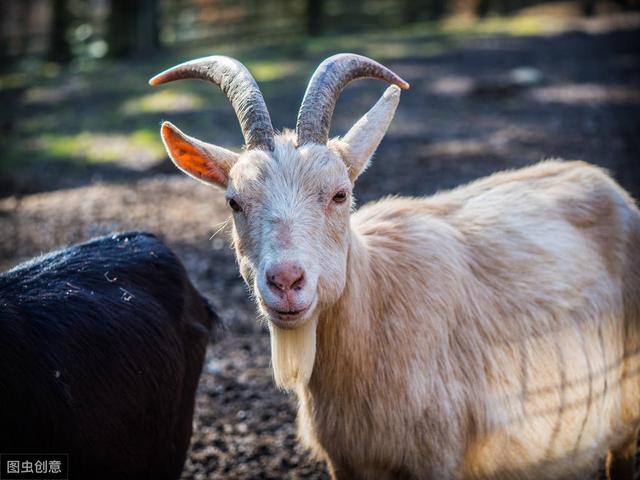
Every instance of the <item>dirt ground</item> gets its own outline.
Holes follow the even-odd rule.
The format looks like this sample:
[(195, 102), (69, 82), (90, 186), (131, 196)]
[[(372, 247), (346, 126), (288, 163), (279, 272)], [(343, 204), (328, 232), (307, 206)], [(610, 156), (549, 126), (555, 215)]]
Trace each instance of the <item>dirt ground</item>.
[[(419, 36), (405, 41), (406, 54), (384, 61), (413, 85), (404, 93), (393, 125), (369, 169), (355, 186), (359, 204), (389, 194), (428, 195), (503, 169), (522, 167), (545, 158), (581, 159), (607, 168), (636, 198), (640, 198), (640, 29), (637, 18), (626, 18), (609, 28), (580, 29), (545, 36), (475, 36), (466, 38), (437, 55), (422, 55)], [(108, 177), (96, 183), (90, 175), (71, 189), (49, 177), (41, 192), (20, 195), (19, 180), (4, 172), (0, 184), (6, 189), (0, 197), (0, 268), (7, 268), (28, 257), (50, 249), (112, 231), (134, 229), (156, 232), (178, 252), (195, 283), (211, 300), (227, 327), (223, 338), (209, 349), (198, 393), (192, 444), (183, 479), (226, 478), (328, 478), (325, 468), (301, 449), (295, 438), (295, 399), (274, 388), (269, 367), (268, 334), (255, 320), (254, 310), (241, 280), (223, 227), (228, 215), (221, 193), (175, 173), (166, 163), (142, 174)], [(375, 100), (384, 87), (369, 80), (346, 90), (335, 113), (333, 132), (342, 134)], [(273, 116), (276, 127), (293, 124), (299, 98), (285, 91), (266, 102), (280, 107)], [(295, 78), (292, 93), (303, 90), (304, 78)]]

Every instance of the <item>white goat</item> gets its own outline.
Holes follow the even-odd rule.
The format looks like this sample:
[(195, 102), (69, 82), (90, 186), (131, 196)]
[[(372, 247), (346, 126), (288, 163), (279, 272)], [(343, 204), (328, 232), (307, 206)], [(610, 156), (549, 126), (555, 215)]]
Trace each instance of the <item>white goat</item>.
[[(275, 380), (280, 387), (295, 390), (299, 398), (299, 433), (302, 440), (328, 461), (333, 478), (537, 478), (586, 478), (597, 470), (598, 459), (609, 449), (613, 450), (611, 469), (629, 473), (640, 412), (640, 214), (632, 199), (600, 169), (583, 163), (550, 161), (518, 171), (502, 173), (429, 198), (390, 198), (366, 206), (352, 215), (352, 188), (389, 126), (406, 82), (377, 62), (349, 53), (325, 59), (312, 77), (300, 109), (296, 131), (275, 135), (261, 93), (248, 71), (234, 59), (215, 56), (184, 63), (153, 78), (154, 85), (182, 78), (199, 78), (219, 84), (238, 113), (247, 148), (240, 154), (190, 138), (168, 122), (162, 125), (162, 137), (171, 158), (180, 169), (201, 180), (224, 188), (233, 214), (233, 241), (242, 276), (253, 289), (270, 329)], [(330, 121), (338, 94), (347, 83), (361, 77), (379, 78), (394, 84), (344, 138), (328, 139)]]

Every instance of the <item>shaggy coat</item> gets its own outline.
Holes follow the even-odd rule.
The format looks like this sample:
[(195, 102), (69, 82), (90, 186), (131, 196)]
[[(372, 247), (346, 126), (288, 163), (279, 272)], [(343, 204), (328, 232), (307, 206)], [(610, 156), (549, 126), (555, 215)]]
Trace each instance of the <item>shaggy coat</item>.
[(191, 436), (195, 393), (211, 328), (218, 324), (218, 318), (190, 282), (181, 263), (169, 248), (151, 234), (127, 233), (100, 238), (37, 258), (0, 275), (0, 453), (68, 453), (70, 479), (176, 479), (180, 476)]
[[(395, 84), (343, 137), (324, 141), (337, 93), (367, 59), (347, 53), (324, 60), (311, 79), (298, 120), (299, 134), (266, 135), (270, 145), (237, 153), (191, 138), (166, 121), (162, 127), (163, 141), (174, 163), (189, 175), (222, 188), (233, 212), (233, 242), (241, 273), (251, 288), (270, 330), (274, 378), (280, 387), (297, 391), (300, 402), (298, 422), (301, 440), (328, 461), (334, 479), (535, 479), (544, 478), (583, 479), (596, 474), (598, 460), (611, 448), (610, 472), (630, 473), (634, 436), (640, 417), (640, 214), (632, 199), (601, 169), (579, 162), (548, 161), (522, 170), (497, 174), (463, 187), (428, 198), (390, 198), (366, 206), (353, 214), (353, 187), (386, 132), (406, 83), (390, 75), (382, 78)], [(219, 60), (201, 59), (154, 78), (199, 78)], [(265, 112), (264, 104), (255, 102), (255, 111)], [(247, 110), (239, 109), (241, 124)], [(326, 107), (310, 111), (318, 102)]]
[(338, 302), (318, 316), (316, 360), (309, 384), (297, 387), (300, 398), (299, 425), (303, 441), (331, 461), (334, 476), (341, 478), (586, 478), (594, 473), (607, 448), (620, 449), (632, 444), (640, 413), (640, 214), (630, 197), (601, 170), (580, 162), (552, 161), (517, 171), (501, 173), (431, 198), (390, 198), (363, 207), (352, 217), (346, 286)]

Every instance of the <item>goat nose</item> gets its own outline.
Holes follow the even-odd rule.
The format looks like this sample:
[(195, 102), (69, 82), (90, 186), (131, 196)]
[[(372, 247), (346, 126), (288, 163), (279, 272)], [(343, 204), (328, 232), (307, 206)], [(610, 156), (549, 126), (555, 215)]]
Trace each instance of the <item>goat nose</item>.
[(304, 285), (305, 280), (304, 275), (304, 270), (298, 265), (288, 262), (277, 264), (268, 269), (266, 273), (267, 283), (272, 291), (277, 294), (280, 295), (284, 294), (291, 290), (300, 290)]

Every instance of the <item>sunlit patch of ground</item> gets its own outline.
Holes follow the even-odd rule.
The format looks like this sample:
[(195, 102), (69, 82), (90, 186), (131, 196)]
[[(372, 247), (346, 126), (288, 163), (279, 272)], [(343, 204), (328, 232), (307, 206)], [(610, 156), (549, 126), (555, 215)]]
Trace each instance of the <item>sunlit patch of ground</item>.
[(60, 83), (44, 86), (35, 86), (28, 89), (25, 94), (24, 99), (25, 104), (46, 105), (50, 105), (54, 106), (59, 103), (74, 95), (90, 91), (91, 85), (87, 79), (82, 77), (71, 77), (67, 82)]
[(269, 61), (250, 61), (245, 64), (255, 78), (257, 82), (269, 82), (282, 79), (290, 75), (299, 73), (303, 70), (304, 62), (295, 62), (284, 60), (279, 60), (277, 61), (271, 60)]
[(198, 111), (202, 110), (206, 107), (206, 103), (202, 96), (187, 92), (181, 92), (170, 89), (163, 89), (131, 99), (126, 100), (121, 106), (120, 111), (126, 115), (135, 115), (141, 113), (164, 113), (194, 111)]
[(545, 102), (563, 103), (568, 105), (591, 104), (636, 104), (640, 103), (640, 88), (621, 85), (604, 85), (585, 83), (586, 84), (569, 83), (537, 88), (530, 93), (536, 101)]
[(139, 130), (128, 135), (122, 134), (97, 134), (85, 132), (76, 135), (66, 136), (45, 135), (36, 140), (36, 147), (45, 151), (53, 157), (70, 158), (79, 158), (91, 163), (110, 162), (120, 163), (134, 170), (141, 170), (145, 169), (161, 160), (165, 155), (164, 150), (157, 140), (157, 133), (149, 130)]

